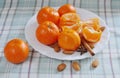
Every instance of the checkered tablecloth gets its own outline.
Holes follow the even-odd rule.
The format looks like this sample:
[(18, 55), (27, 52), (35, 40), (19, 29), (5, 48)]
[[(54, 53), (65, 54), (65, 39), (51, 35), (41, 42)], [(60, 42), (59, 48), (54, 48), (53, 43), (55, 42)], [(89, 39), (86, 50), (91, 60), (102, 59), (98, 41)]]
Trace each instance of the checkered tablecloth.
[[(0, 78), (120, 78), (120, 30), (120, 0), (0, 0)], [(97, 54), (93, 57), (81, 60), (76, 60), (80, 63), (81, 67), (80, 71), (77, 72), (72, 69), (71, 65), (72, 61), (63, 61), (58, 60), (46, 57), (35, 51), (29, 44), (30, 50), (29, 58), (23, 63), (18, 65), (10, 63), (5, 59), (3, 50), (6, 43), (10, 40), (14, 38), (20, 38), (27, 42), (25, 38), (24, 31), (25, 26), (28, 21), (41, 7), (46, 6), (50, 6), (55, 7), (60, 6), (67, 3), (71, 4), (76, 7), (86, 9), (91, 11), (95, 13), (105, 20), (108, 25), (109, 26), (111, 35), (110, 34), (110, 39), (106, 47), (101, 53)], [(62, 63), (63, 62), (67, 65), (67, 68), (62, 72), (58, 72), (56, 69), (58, 65), (58, 64)], [(90, 65), (91, 65), (91, 63), (94, 59), (98, 59), (100, 64), (99, 65), (96, 69), (92, 69)]]

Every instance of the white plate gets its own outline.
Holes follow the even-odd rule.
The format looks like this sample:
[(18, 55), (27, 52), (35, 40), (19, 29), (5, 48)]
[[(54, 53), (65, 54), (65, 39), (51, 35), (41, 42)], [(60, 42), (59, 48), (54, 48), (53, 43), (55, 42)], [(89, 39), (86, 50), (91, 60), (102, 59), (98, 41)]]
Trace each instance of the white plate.
[[(51, 48), (47, 46), (40, 43), (36, 38), (35, 33), (36, 29), (38, 26), (37, 20), (36, 19), (36, 15), (38, 14), (35, 14), (28, 22), (25, 28), (25, 36), (28, 42), (35, 50), (44, 55), (49, 57), (61, 60), (74, 60), (83, 59), (88, 57), (92, 57), (91, 56), (88, 52), (82, 55), (81, 56), (79, 52), (75, 52), (74, 54), (70, 55), (66, 55), (61, 52), (58, 53), (54, 52), (53, 48)], [(79, 14), (81, 19), (86, 20), (84, 19), (94, 18), (96, 17), (100, 19), (100, 23), (101, 25), (106, 27), (106, 28), (103, 33), (100, 41), (96, 44), (94, 49), (92, 50), (96, 53), (94, 54), (101, 52), (101, 51), (105, 46), (108, 41), (109, 37), (109, 33), (110, 34), (107, 26), (104, 21), (104, 19), (103, 21), (100, 17), (93, 13), (84, 9), (78, 8), (76, 8), (78, 14)], [(58, 7), (53, 7), (56, 9), (58, 9)]]

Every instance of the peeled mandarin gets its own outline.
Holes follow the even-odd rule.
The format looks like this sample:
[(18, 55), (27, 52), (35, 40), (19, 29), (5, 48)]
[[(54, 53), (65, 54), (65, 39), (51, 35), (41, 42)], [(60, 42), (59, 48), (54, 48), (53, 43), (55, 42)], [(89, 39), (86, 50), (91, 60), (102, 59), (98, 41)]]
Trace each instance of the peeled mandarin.
[(100, 40), (102, 32), (100, 31), (102, 30), (97, 31), (93, 29), (95, 28), (89, 27), (85, 27), (82, 31), (82, 33), (85, 39), (90, 42), (98, 42)]
[(76, 50), (79, 46), (81, 44), (81, 40), (77, 32), (73, 31), (75, 30), (64, 28), (66, 29), (62, 28), (64, 29), (60, 34), (58, 39), (58, 43), (61, 48), (65, 50)]
[(80, 20), (80, 18), (78, 14), (74, 13), (65, 13), (67, 14), (63, 14), (60, 18), (59, 22), (59, 26), (60, 28), (64, 26), (71, 26), (79, 22)]

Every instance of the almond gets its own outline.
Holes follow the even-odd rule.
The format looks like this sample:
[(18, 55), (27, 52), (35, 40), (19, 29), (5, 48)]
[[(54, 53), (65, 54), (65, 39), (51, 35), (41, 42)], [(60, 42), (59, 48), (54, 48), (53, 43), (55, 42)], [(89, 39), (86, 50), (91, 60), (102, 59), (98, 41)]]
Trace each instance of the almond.
[(103, 32), (105, 29), (105, 27), (100, 27), (100, 30)]
[(60, 52), (61, 48), (60, 47), (56, 45), (55, 47), (54, 45), (54, 51), (56, 52)]
[(59, 46), (57, 42), (49, 46), (53, 48), (55, 52), (60, 52), (61, 48)]
[(64, 50), (63, 53), (65, 54), (69, 54), (70, 55), (74, 53), (74, 51), (70, 51)]
[(72, 65), (73, 69), (77, 71), (81, 70), (80, 69), (80, 66), (78, 62), (73, 62)]
[(92, 67), (95, 68), (99, 65), (99, 62), (96, 58), (92, 63)]
[(62, 71), (66, 68), (66, 64), (62, 63), (58, 65), (57, 69), (60, 73)]

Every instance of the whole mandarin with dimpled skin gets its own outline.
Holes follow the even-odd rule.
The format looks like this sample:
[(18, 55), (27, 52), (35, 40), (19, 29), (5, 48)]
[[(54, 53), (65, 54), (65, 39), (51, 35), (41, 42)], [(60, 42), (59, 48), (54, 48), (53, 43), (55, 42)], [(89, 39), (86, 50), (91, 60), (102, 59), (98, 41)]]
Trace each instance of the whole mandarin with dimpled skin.
[(41, 42), (43, 44), (48, 45), (55, 44), (53, 43), (57, 42), (59, 34), (59, 30), (57, 26), (57, 24), (56, 26), (53, 22), (49, 21), (46, 21), (44, 22), (38, 26), (38, 28), (36, 30), (36, 37), (40, 43)]
[(27, 59), (29, 52), (29, 47), (28, 46), (23, 40), (19, 39), (13, 39), (9, 41), (6, 45), (4, 49), (4, 54), (6, 59), (10, 62), (16, 64), (23, 62)]
[(37, 20), (39, 24), (41, 24), (46, 21), (51, 21), (56, 24), (58, 24), (59, 19), (60, 17), (58, 12), (56, 12), (58, 11), (51, 7), (44, 7), (40, 9), (37, 15)]
[(65, 4), (59, 8), (58, 11), (60, 15), (61, 16), (66, 13), (76, 13), (76, 11), (75, 7), (70, 4)]

